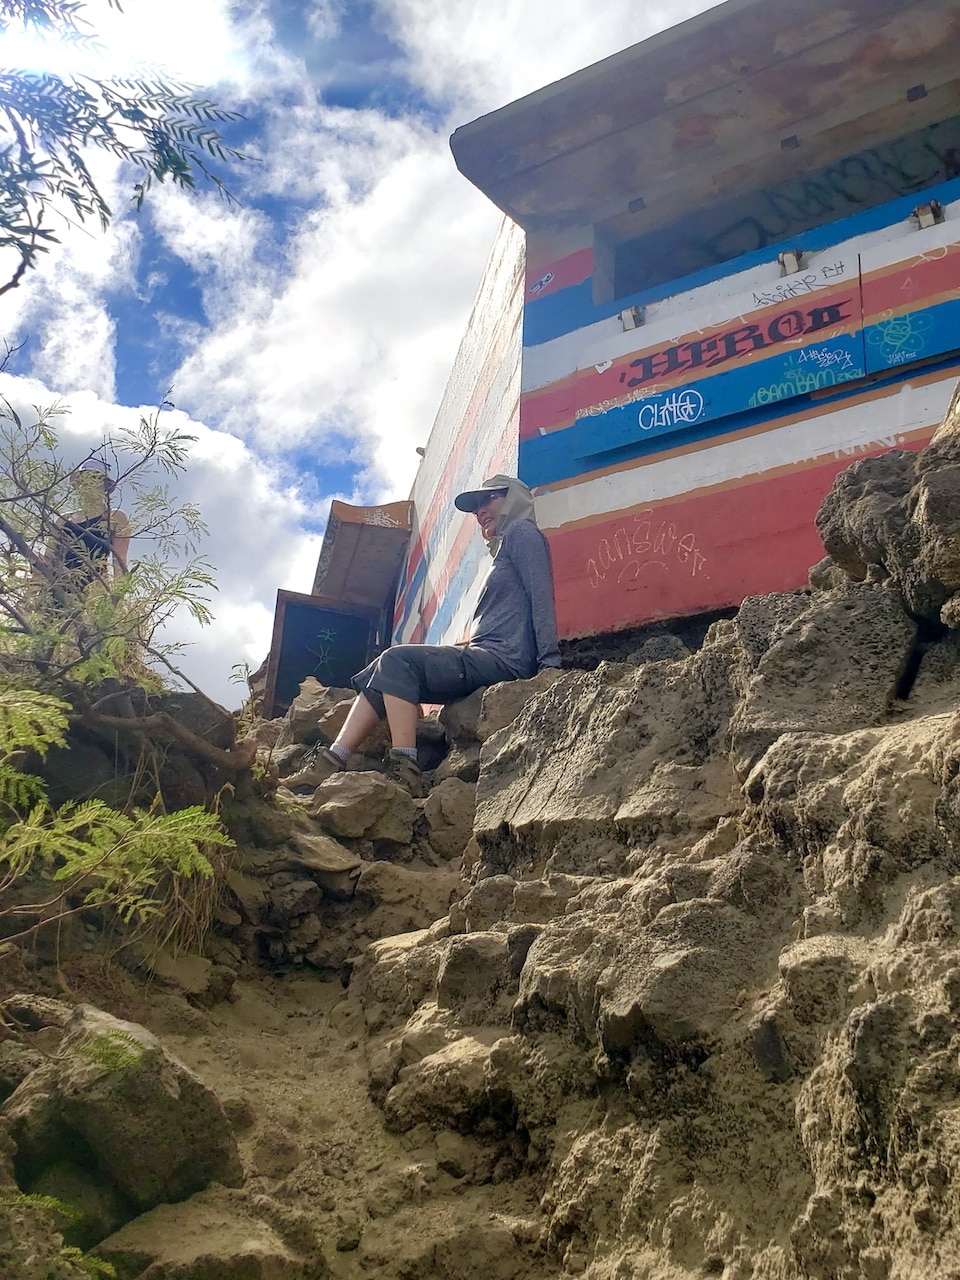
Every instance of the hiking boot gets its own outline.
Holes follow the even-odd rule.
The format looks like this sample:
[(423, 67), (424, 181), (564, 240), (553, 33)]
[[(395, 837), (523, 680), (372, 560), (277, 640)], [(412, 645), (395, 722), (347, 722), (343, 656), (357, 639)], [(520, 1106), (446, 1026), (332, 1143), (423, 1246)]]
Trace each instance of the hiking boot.
[(299, 789), (314, 789), (337, 772), (344, 770), (345, 764), (325, 746), (314, 751), (300, 770), (283, 780), (283, 784), (292, 791)]
[(390, 779), (402, 787), (414, 798), (421, 798), (423, 794), (422, 772), (415, 760), (396, 750), (390, 749), (387, 754), (385, 764), (385, 775)]

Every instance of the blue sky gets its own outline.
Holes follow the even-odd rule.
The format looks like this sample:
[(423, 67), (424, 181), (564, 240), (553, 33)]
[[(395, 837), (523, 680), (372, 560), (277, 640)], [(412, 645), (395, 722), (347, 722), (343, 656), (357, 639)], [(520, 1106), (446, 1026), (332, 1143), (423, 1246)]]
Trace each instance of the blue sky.
[[(27, 341), (17, 366), (0, 387), (11, 399), (28, 404), (65, 400), (64, 450), (80, 452), (172, 391), (176, 422), (198, 436), (181, 494), (200, 503), (211, 533), (204, 551), (217, 569), (216, 624), (200, 634), (179, 623), (187, 672), (217, 697), (238, 701), (227, 677), (234, 662), (259, 663), (269, 645), (276, 588), (309, 589), (331, 498), (370, 502), (406, 497), (449, 372), (500, 215), (456, 170), (446, 140), (457, 126), (710, 6), (705, 0), (668, 0), (645, 6), (622, 0), (318, 0), (129, 0), (120, 15), (103, 0), (88, 0), (87, 15), (103, 41), (98, 74), (124, 76), (149, 57), (170, 76), (188, 81), (247, 118), (225, 134), (253, 158), (225, 173), (237, 204), (226, 203), (213, 192), (155, 188), (139, 216), (129, 205), (133, 177), (105, 155), (92, 157), (96, 175), (116, 214), (111, 229), (64, 227), (62, 242), (20, 288), (0, 297), (0, 335)], [(5, 65), (25, 66), (34, 58), (4, 35)]]

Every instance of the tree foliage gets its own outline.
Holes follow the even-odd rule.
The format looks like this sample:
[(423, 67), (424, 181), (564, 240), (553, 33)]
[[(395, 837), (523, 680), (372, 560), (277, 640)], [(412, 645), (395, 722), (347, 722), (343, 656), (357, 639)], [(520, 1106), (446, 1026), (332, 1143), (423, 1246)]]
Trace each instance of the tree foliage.
[[(123, 814), (97, 798), (52, 809), (41, 779), (24, 775), (20, 766), (26, 754), (44, 757), (51, 746), (64, 744), (70, 707), (59, 700), (32, 690), (0, 689), (0, 927), (8, 942), (51, 920), (88, 908), (109, 909), (122, 923), (148, 929), (184, 883), (213, 879), (212, 851), (233, 846), (215, 814), (198, 805), (168, 813), (138, 809)], [(47, 902), (16, 904), (16, 888), (39, 873), (52, 883), (53, 891)], [(28, 922), (21, 930), (16, 923), (21, 916)]]
[[(180, 83), (155, 78), (102, 80), (0, 69), (0, 250), (9, 250), (11, 275), (0, 287), (0, 294), (18, 285), (26, 269), (36, 264), (37, 255), (59, 239), (52, 224), (55, 217), (80, 220), (96, 217), (105, 229), (113, 214), (91, 173), (83, 154), (92, 148), (107, 152), (139, 171), (131, 192), (138, 210), (153, 182), (169, 181), (192, 190), (200, 178), (211, 182), (222, 195), (230, 198), (221, 178), (210, 166), (242, 159), (240, 152), (226, 144), (219, 131), (220, 125), (241, 118)], [(0, 37), (13, 27), (26, 27), (83, 42), (93, 38), (80, 0), (0, 0)]]
[(161, 410), (132, 427), (118, 429), (95, 454), (110, 466), (124, 499), (135, 551), (125, 575), (110, 575), (105, 565), (82, 574), (50, 551), (78, 497), (71, 491), (73, 470), (60, 456), (56, 419), (65, 412), (63, 406), (32, 410), (28, 418), (0, 396), (0, 671), (53, 683), (67, 677), (75, 683), (92, 684), (111, 678), (158, 686), (159, 678), (150, 674), (150, 665), (168, 669), (179, 646), (156, 635), (181, 607), (201, 625), (212, 620), (208, 601), (215, 586), (210, 565), (196, 554), (197, 541), (205, 531), (198, 507), (174, 498), (168, 482), (183, 470), (192, 436), (164, 426)]

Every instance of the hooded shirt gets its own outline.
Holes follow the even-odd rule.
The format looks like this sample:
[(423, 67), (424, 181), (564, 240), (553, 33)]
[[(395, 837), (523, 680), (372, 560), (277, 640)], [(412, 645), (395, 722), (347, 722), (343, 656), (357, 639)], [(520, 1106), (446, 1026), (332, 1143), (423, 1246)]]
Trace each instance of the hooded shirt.
[(554, 603), (552, 569), (547, 541), (536, 525), (533, 498), (528, 488), (518, 480), (511, 480), (499, 511), (494, 536), (487, 544), (494, 559), (480, 593), (471, 631), (470, 644), (493, 653), (513, 671), (517, 678), (527, 678), (543, 668), (560, 666)]

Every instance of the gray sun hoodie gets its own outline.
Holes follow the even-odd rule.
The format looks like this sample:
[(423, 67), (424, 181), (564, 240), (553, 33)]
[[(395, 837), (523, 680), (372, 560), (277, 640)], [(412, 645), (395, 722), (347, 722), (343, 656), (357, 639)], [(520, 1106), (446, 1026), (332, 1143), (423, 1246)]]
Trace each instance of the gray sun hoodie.
[(493, 562), (480, 592), (469, 643), (493, 653), (513, 671), (517, 678), (528, 678), (541, 669), (560, 666), (556, 626), (551, 558), (547, 541), (536, 525), (533, 497), (528, 487), (517, 479), (512, 479), (500, 509), (494, 535), (487, 543)]

